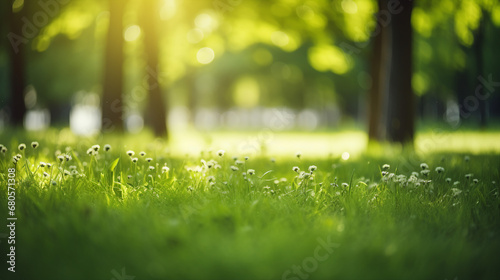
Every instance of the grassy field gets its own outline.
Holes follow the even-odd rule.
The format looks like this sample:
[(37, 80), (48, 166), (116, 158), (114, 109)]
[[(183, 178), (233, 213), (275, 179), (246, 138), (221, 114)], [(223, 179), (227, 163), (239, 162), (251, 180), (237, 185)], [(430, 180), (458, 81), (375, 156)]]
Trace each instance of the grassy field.
[[(363, 151), (364, 136), (361, 132), (308, 134), (273, 133), (271, 140), (256, 139), (249, 135), (218, 133), (203, 141), (191, 135), (168, 145), (147, 135), (122, 137), (115, 135), (91, 138), (77, 138), (64, 130), (60, 132), (54, 130), (42, 134), (6, 133), (0, 137), (0, 142), (8, 150), (0, 154), (0, 218), (1, 222), (0, 239), (1, 279), (83, 279), (87, 280), (197, 279), (497, 279), (500, 275), (500, 196), (500, 153), (495, 132), (448, 134), (448, 138), (436, 138), (430, 133), (418, 135), (416, 144), (418, 153), (403, 152), (400, 148), (383, 146)], [(7, 255), (10, 251), (8, 243), (9, 204), (8, 175), (15, 176), (15, 274), (8, 271)], [(241, 141), (259, 143), (256, 151), (246, 154), (239, 148)], [(294, 154), (299, 150), (303, 151), (299, 158)]]

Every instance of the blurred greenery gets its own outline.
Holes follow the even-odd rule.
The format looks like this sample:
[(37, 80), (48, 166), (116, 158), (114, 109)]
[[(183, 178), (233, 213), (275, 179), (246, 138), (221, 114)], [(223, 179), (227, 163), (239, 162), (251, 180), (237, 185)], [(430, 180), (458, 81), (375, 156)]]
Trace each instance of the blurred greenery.
[[(368, 72), (377, 4), (375, 0), (309, 1), (281, 0), (270, 3), (266, 1), (233, 1), (219, 0), (197, 1), (161, 0), (160, 19), (160, 79), (171, 107), (184, 106), (192, 109), (208, 107), (223, 110), (233, 107), (251, 108), (284, 106), (298, 109), (309, 108), (321, 111), (332, 107), (341, 108), (342, 114), (362, 122), (365, 108), (362, 102), (371, 86), (372, 76)], [(500, 75), (497, 64), (500, 60), (496, 47), (500, 42), (500, 5), (498, 0), (450, 0), (436, 1), (420, 0), (415, 2), (412, 18), (414, 33), (414, 58), (413, 89), (419, 100), (418, 117), (441, 120), (450, 100), (461, 105), (466, 97), (473, 94), (479, 82), (476, 77), (492, 75), (494, 82)], [(76, 93), (84, 92), (101, 94), (104, 48), (109, 17), (107, 1), (41, 1), (53, 4), (59, 12), (47, 13), (37, 1), (15, 0), (12, 6), (15, 11), (23, 8), (28, 11), (27, 20), (35, 29), (36, 36), (27, 41), (27, 84), (37, 91), (37, 107), (57, 107), (72, 103)], [(138, 13), (141, 1), (129, 0), (125, 10), (123, 36), (125, 43), (125, 83), (124, 92), (127, 111), (145, 111), (147, 93), (144, 88), (145, 61), (142, 55), (144, 48)], [(13, 48), (7, 41), (0, 51), (0, 98), (3, 109), (8, 107), (9, 93), (7, 48)], [(488, 117), (498, 117), (499, 99), (495, 91), (487, 102)], [(41, 21), (34, 16), (39, 12), (49, 14), (47, 22), (39, 27), (34, 23)], [(477, 70), (476, 47), (480, 47), (484, 68)], [(481, 47), (476, 45), (479, 31), (484, 34)], [(8, 34), (8, 27), (2, 23), (2, 34)], [(479, 117), (479, 112), (474, 111), (473, 119)], [(4, 4), (2, 14), (7, 14)]]

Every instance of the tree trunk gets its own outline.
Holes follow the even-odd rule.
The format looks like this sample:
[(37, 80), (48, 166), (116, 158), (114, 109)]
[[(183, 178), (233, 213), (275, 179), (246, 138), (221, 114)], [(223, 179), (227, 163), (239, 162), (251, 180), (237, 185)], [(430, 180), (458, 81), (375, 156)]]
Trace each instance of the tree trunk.
[(373, 34), (373, 41), (370, 70), (372, 79), (372, 84), (368, 98), (368, 133), (370, 142), (382, 140), (384, 127), (384, 123), (382, 122), (383, 110), (382, 106), (387, 87), (387, 72), (388, 53), (391, 47), (389, 43), (388, 33), (383, 23), (384, 21), (381, 11), (387, 7), (387, 0), (378, 0), (379, 13), (376, 16), (376, 28)]
[(104, 79), (103, 83), (102, 112), (102, 132), (123, 131), (123, 97), (122, 99), (123, 88), (123, 17), (126, 1), (124, 0), (109, 0), (109, 9), (110, 15), (106, 49), (105, 54)]
[[(484, 77), (483, 68), (484, 63), (483, 58), (484, 28), (485, 30), (485, 19), (481, 17), (478, 29), (477, 29), (473, 47), (475, 56), (476, 64), (476, 77), (480, 77), (480, 76)], [(480, 122), (480, 126), (483, 130), (487, 125), (487, 100), (478, 100), (479, 104)], [(480, 88), (479, 91), (480, 96), (484, 96), (483, 95), (484, 88)], [(482, 13), (484, 18), (487, 13), (483, 10)]]
[(158, 0), (144, 0), (142, 5), (142, 23), (144, 38), (144, 43), (147, 60), (146, 74), (147, 76), (147, 86), (149, 93), (149, 99), (146, 118), (146, 125), (152, 128), (156, 136), (161, 137), (167, 137), (168, 136), (166, 115), (167, 116), (166, 108), (167, 108), (162, 97), (162, 92), (158, 78), (159, 68), (159, 46), (158, 33), (159, 15)]
[(13, 126), (22, 127), (26, 110), (24, 99), (24, 91), (26, 86), (25, 53), (25, 44), (29, 41), (23, 35), (22, 29), (23, 23), (21, 20), (26, 14), (26, 6), (16, 13), (12, 12), (12, 1), (5, 1), (3, 5), (7, 6), (9, 33), (8, 38), (9, 38), (7, 47), (10, 60), (9, 70), (10, 74), (10, 121)]
[(387, 135), (388, 141), (408, 144), (413, 144), (414, 134), (414, 96), (411, 85), (412, 75), (412, 35), (411, 16), (413, 4), (412, 0), (400, 1), (403, 10), (398, 14), (393, 14), (391, 23), (392, 35), (392, 51), (388, 101)]

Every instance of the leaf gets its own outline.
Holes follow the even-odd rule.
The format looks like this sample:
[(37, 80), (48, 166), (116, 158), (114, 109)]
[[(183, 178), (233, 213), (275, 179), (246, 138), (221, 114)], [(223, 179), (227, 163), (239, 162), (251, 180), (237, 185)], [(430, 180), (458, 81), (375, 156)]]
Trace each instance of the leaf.
[(110, 171), (113, 172), (114, 172), (114, 170), (116, 167), (120, 159), (121, 158), (116, 158), (118, 159), (114, 160), (110, 166)]

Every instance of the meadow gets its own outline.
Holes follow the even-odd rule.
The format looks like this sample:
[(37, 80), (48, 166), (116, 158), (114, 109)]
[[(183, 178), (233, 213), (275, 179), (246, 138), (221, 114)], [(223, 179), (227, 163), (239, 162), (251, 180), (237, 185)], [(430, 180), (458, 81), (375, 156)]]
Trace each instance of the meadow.
[[(117, 280), (168, 279), (498, 279), (500, 250), (500, 189), (498, 133), (450, 133), (451, 145), (433, 145), (430, 151), (413, 153), (400, 148), (380, 146), (367, 151), (348, 147), (353, 143), (364, 144), (364, 136), (358, 132), (310, 134), (301, 147), (298, 139), (308, 134), (275, 134), (260, 153), (245, 154), (227, 142), (232, 136), (221, 132), (187, 154), (182, 145), (195, 145), (188, 140), (167, 144), (148, 135), (130, 136), (109, 135), (95, 138), (76, 137), (65, 131), (51, 130), (45, 133), (9, 132), (0, 136), (0, 220), (5, 224), (0, 231), (1, 279), (113, 279)], [(8, 238), (9, 196), (15, 196), (15, 274), (7, 270)], [(415, 147), (426, 147), (425, 140), (433, 139), (431, 134), (420, 133)], [(14, 195), (8, 185), (10, 173), (15, 173)], [(293, 143), (285, 149), (280, 143)], [(327, 149), (321, 143), (331, 141)], [(248, 143), (261, 141), (251, 138)]]

